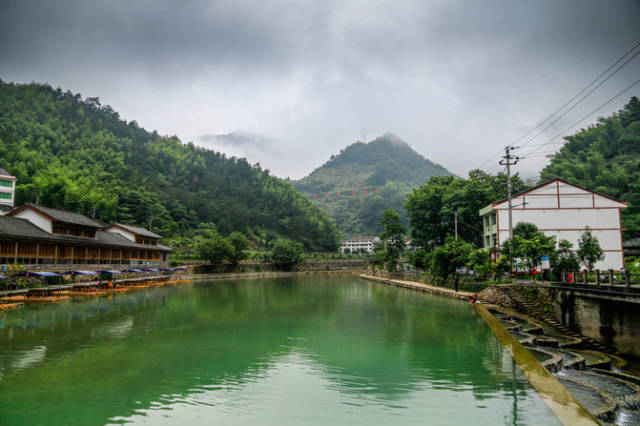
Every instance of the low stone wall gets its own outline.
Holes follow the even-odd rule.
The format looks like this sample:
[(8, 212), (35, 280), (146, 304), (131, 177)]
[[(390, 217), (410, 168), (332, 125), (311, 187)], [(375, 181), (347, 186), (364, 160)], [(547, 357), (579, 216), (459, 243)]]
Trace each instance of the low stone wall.
[(552, 318), (551, 322), (557, 321), (557, 327), (565, 328), (594, 340), (600, 344), (626, 354), (640, 356), (640, 308), (637, 297), (633, 294), (626, 295), (627, 301), (621, 296), (616, 296), (621, 300), (611, 300), (608, 295), (595, 292), (586, 292), (563, 288), (541, 285), (519, 285), (493, 286), (480, 293), (479, 298), (490, 303), (522, 312), (522, 308), (513, 297), (521, 297), (525, 299), (532, 309), (548, 312), (548, 316)]
[(636, 303), (610, 300), (591, 295), (563, 290), (555, 290), (554, 295), (556, 302), (556, 316), (560, 322), (588, 337), (608, 346), (614, 347), (622, 353), (640, 356), (640, 306)]
[[(319, 271), (362, 271), (365, 267), (365, 263), (364, 259), (340, 259), (318, 260), (307, 260), (295, 266), (292, 272)], [(242, 261), (233, 272), (241, 273), (262, 272), (278, 272), (276, 264), (271, 262), (260, 262)], [(229, 265), (222, 265), (215, 267), (208, 265), (200, 265), (195, 268), (195, 273), (215, 274), (228, 272)]]

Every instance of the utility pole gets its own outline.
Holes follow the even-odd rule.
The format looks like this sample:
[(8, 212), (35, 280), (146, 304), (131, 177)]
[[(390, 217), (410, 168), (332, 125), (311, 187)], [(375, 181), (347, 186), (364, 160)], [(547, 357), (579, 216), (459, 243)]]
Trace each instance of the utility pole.
[(458, 212), (457, 209), (454, 213), (454, 219), (455, 239), (457, 242), (458, 236)]
[[(512, 197), (511, 174), (511, 166), (517, 164), (519, 157), (510, 155), (512, 150), (517, 148), (512, 146), (508, 145), (505, 148), (505, 154), (498, 164), (506, 166), (507, 176), (508, 207), (508, 217), (509, 237), (510, 241), (513, 237), (512, 209)], [(512, 274), (513, 268), (512, 263), (513, 259), (510, 253), (510, 269)], [(496, 231), (499, 233), (499, 230)]]

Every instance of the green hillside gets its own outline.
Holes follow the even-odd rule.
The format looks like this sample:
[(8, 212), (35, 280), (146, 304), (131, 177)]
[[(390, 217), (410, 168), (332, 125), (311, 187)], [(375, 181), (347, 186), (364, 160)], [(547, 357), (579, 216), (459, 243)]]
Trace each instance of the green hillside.
[(609, 195), (628, 203), (628, 208), (623, 210), (622, 215), (623, 227), (628, 228), (624, 238), (640, 237), (640, 100), (634, 96), (623, 109), (609, 117), (600, 119), (599, 123), (565, 138), (567, 142), (553, 157), (550, 163), (541, 171), (541, 182), (557, 177)]
[(338, 227), (345, 235), (354, 235), (377, 234), (377, 224), (384, 210), (392, 208), (400, 212), (404, 220), (403, 205), (407, 194), (414, 188), (427, 182), (430, 177), (451, 175), (445, 168), (428, 160), (414, 150), (405, 142), (393, 134), (388, 133), (368, 143), (356, 142), (346, 148), (308, 176), (294, 183), (299, 190), (327, 212), (335, 220)]
[(202, 223), (212, 223), (223, 235), (236, 230), (261, 240), (282, 236), (304, 243), (306, 247), (316, 249), (335, 249), (339, 235), (334, 224), (325, 213), (300, 194), (291, 184), (270, 175), (268, 171), (251, 166), (245, 159), (228, 158), (223, 154), (184, 144), (176, 137), (161, 136), (156, 132), (148, 132), (135, 122), (123, 120), (110, 106), (101, 105), (98, 98), (87, 98), (42, 84), (13, 84), (0, 81), (0, 165), (18, 177), (16, 203), (35, 201), (48, 206), (76, 211), (107, 222), (146, 225), (152, 216), (153, 230), (167, 236), (187, 236)]

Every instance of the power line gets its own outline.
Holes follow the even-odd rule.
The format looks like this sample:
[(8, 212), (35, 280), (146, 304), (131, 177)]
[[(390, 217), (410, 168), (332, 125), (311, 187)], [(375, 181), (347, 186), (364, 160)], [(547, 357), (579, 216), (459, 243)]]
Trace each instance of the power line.
[[(570, 107), (559, 115), (552, 121), (549, 123), (534, 136), (521, 146), (518, 148), (523, 148), (545, 131), (560, 120), (564, 116), (576, 107), (596, 90), (623, 68), (623, 67), (640, 54), (640, 50), (639, 50), (620, 65), (610, 74), (589, 91)], [(581, 93), (601, 77), (599, 76), (596, 80), (580, 92)], [(619, 62), (630, 53), (627, 53), (615, 63)], [(640, 46), (639, 42), (632, 50), (635, 50), (637, 46)], [(611, 67), (604, 72), (606, 73)]]
[(546, 143), (541, 144), (535, 149), (527, 154), (524, 154), (524, 156), (530, 156), (534, 153), (541, 149), (542, 147), (551, 143), (556, 139), (564, 134), (606, 106), (612, 102), (626, 92), (632, 88), (640, 83), (640, 79), (638, 79), (601, 105), (562, 131), (552, 138)]
[[(573, 97), (566, 102), (554, 112), (541, 121), (528, 132), (515, 140), (512, 144), (518, 143), (520, 141), (530, 135), (538, 129), (575, 100), (588, 89), (628, 56), (636, 49), (640, 46), (640, 42), (638, 42), (611, 65), (581, 90)], [(562, 117), (572, 110), (598, 88), (614, 75), (623, 67), (640, 53), (640, 50), (629, 58), (612, 73), (595, 87), (575, 104), (559, 116), (551, 123), (549, 124), (521, 147), (516, 148), (521, 148), (527, 146), (536, 138), (554, 124)], [(502, 151), (499, 151), (483, 163), (478, 169), (481, 169), (494, 159), (499, 156)], [(546, 144), (540, 144), (541, 146)]]
[[(546, 122), (552, 118), (575, 100), (612, 69), (626, 57), (630, 54), (637, 48), (640, 46), (640, 41), (617, 60), (582, 89), (573, 97), (566, 102), (549, 116), (548, 116), (537, 125), (524, 135), (519, 138), (512, 143), (517, 143), (532, 133)], [(640, 50), (630, 58), (617, 70), (603, 81), (600, 85), (593, 89), (594, 90), (611, 77), (622, 67), (640, 53)], [(581, 102), (584, 98), (577, 103), (574, 107)], [(570, 109), (563, 114), (564, 115), (572, 109)], [(584, 97), (587, 97), (591, 92)]]

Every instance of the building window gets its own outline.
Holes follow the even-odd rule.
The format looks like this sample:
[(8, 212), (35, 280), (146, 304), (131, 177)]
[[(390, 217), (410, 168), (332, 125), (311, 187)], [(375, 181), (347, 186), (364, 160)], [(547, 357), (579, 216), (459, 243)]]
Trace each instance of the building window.
[(0, 193), (0, 199), (10, 199), (12, 198), (12, 194), (11, 193), (1, 192)]
[(54, 224), (52, 230), (54, 234), (68, 234), (68, 230), (67, 227), (60, 225), (58, 225)]
[(491, 215), (491, 225), (496, 225), (496, 215), (494, 214), (495, 215)]
[(13, 181), (4, 179), (0, 179), (0, 186), (3, 187), (7, 187), (12, 188), (13, 186)]

